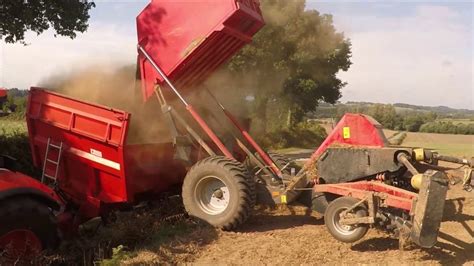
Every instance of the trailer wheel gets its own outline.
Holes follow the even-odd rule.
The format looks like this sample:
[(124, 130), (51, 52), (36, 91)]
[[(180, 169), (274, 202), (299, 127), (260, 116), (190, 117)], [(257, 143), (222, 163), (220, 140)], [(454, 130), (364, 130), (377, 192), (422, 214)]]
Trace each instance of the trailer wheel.
[(211, 156), (195, 164), (189, 171), (184, 179), (182, 192), (183, 202), (187, 212), (192, 216), (199, 218), (216, 227), (225, 230), (232, 230), (247, 220), (253, 206), (253, 199), (255, 191), (255, 182), (243, 165), (237, 161), (220, 156)]
[(56, 222), (52, 212), (47, 206), (27, 197), (14, 197), (0, 202), (0, 256), (9, 259), (30, 259), (35, 257), (43, 250), (57, 247), (59, 243), (58, 230)]
[[(351, 197), (341, 197), (331, 202), (328, 206), (326, 210), (324, 218), (326, 227), (333, 237), (342, 242), (348, 243), (352, 243), (357, 241), (364, 237), (368, 230), (368, 225), (364, 224), (356, 225), (343, 225), (339, 223), (340, 218), (340, 214), (344, 211), (349, 209), (360, 201), (356, 199)], [(358, 206), (350, 213), (357, 217), (364, 217), (368, 215), (367, 208), (364, 206)]]
[(287, 168), (283, 169), (283, 173), (290, 175), (291, 173), (291, 168), (295, 168), (296, 172), (297, 173), (300, 169), (301, 168), (297, 165), (291, 162), (291, 160), (286, 156), (282, 154), (269, 152), (271, 153), (269, 153), (270, 158), (274, 161), (276, 165), (280, 168), (286, 167)]
[[(269, 157), (274, 161), (276, 165), (280, 168), (287, 166), (284, 170), (283, 168), (283, 173), (289, 176), (291, 173), (291, 168), (295, 168), (296, 172), (297, 173), (300, 169), (300, 167), (294, 163), (292, 163), (290, 159), (284, 155), (282, 154), (272, 152), (268, 152)], [(245, 163), (250, 172), (254, 173), (255, 172), (259, 169), (250, 158), (247, 157)], [(255, 153), (255, 156), (261, 160), (261, 156), (257, 153)]]

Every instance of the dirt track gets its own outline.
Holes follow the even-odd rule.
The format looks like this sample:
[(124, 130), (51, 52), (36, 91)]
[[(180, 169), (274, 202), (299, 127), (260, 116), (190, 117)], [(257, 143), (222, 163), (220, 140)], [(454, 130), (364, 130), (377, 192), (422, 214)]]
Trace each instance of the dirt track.
[(469, 193), (461, 190), (459, 184), (453, 187), (449, 192), (445, 210), (445, 220), (442, 224), (441, 232), (450, 236), (449, 240), (442, 239), (433, 249), (421, 249), (415, 246), (403, 252), (398, 249), (398, 241), (377, 230), (370, 230), (366, 237), (354, 244), (344, 244), (334, 240), (326, 230), (322, 218), (309, 215), (303, 207), (286, 208), (282, 210), (269, 211), (258, 211), (243, 227), (239, 232), (218, 232), (210, 228), (203, 228), (185, 237), (177, 239), (165, 247), (161, 247), (158, 251), (140, 251), (137, 257), (128, 261), (130, 263), (153, 263), (166, 261), (177, 262), (188, 262), (205, 265), (216, 264), (238, 264), (242, 265), (269, 264), (312, 264), (316, 263), (335, 264), (396, 264), (411, 264), (415, 263), (432, 264), (465, 265), (474, 265), (474, 192)]

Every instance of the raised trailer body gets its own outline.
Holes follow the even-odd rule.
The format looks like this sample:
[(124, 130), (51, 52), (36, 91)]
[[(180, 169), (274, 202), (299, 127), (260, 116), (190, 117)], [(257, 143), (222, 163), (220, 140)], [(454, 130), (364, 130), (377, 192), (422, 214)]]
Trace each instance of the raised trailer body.
[[(211, 0), (189, 1), (153, 0), (137, 17), (138, 44), (146, 50), (153, 61), (162, 68), (167, 77), (180, 89), (184, 89), (198, 85), (208, 78), (215, 70), (233, 56), (245, 45), (251, 42), (253, 35), (263, 27), (264, 23), (258, 0)], [(164, 78), (156, 72), (149, 60), (148, 61), (141, 53), (138, 58), (144, 99), (147, 99), (154, 95), (156, 82), (163, 86)]]

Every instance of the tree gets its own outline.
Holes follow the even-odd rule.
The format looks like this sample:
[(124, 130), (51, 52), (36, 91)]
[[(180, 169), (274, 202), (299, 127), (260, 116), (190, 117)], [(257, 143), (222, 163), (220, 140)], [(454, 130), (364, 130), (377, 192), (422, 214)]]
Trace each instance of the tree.
[(31, 30), (39, 35), (51, 27), (55, 30), (55, 34), (72, 38), (76, 38), (76, 32), (84, 32), (88, 29), (89, 12), (91, 8), (95, 7), (95, 4), (86, 0), (7, 0), (0, 3), (0, 39), (4, 39), (6, 43), (24, 42), (25, 32)]
[(374, 105), (370, 107), (367, 113), (380, 123), (382, 124), (384, 128), (391, 129), (395, 129), (400, 126), (401, 122), (401, 118), (397, 115), (395, 108), (391, 105), (381, 104), (374, 104)]
[(404, 127), (407, 131), (412, 132), (417, 132), (419, 131), (421, 126), (425, 123), (425, 120), (422, 115), (421, 115), (417, 113), (413, 113), (415, 114), (410, 114), (405, 117), (404, 120)]
[[(305, 113), (314, 111), (320, 101), (335, 103), (341, 96), (341, 90), (346, 84), (335, 76), (340, 71), (346, 71), (350, 68), (351, 46), (350, 41), (341, 33), (337, 32), (333, 25), (332, 16), (319, 14), (316, 10), (305, 10), (305, 0), (261, 0), (261, 7), (267, 25), (256, 35), (252, 44), (245, 47), (229, 64), (228, 68), (239, 81), (237, 83), (241, 90), (245, 90), (255, 96), (255, 114), (260, 121), (264, 131), (268, 120), (267, 113), (270, 109), (272, 117), (276, 117), (292, 126), (301, 121)], [(280, 113), (284, 111), (288, 113), (288, 120)]]

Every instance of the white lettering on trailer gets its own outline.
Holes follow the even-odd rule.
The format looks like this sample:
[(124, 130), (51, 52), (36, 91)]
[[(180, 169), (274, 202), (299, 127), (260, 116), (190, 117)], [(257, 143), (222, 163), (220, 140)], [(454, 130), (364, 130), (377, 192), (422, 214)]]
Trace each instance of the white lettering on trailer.
[(71, 147), (69, 150), (71, 153), (78, 156), (89, 160), (106, 166), (120, 171), (121, 167), (119, 163), (103, 158), (97, 156), (90, 153), (85, 152)]
[(94, 149), (90, 149), (90, 152), (91, 154), (101, 158), (103, 157), (102, 154), (102, 152)]

